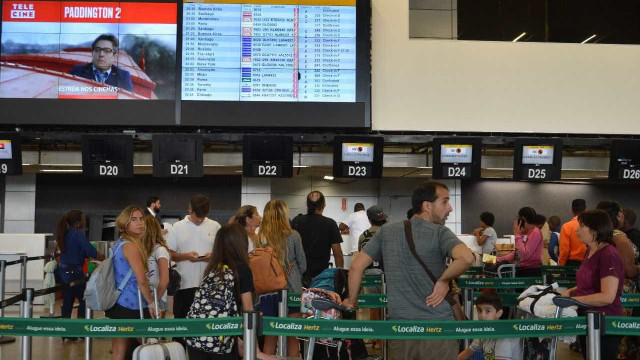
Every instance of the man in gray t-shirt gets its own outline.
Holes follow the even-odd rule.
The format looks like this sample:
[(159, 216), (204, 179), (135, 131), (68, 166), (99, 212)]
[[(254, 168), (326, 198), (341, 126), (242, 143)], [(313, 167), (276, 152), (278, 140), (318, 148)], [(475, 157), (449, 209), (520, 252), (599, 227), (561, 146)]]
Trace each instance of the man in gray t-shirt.
[[(364, 270), (375, 261), (384, 261), (387, 285), (389, 320), (420, 320), (431, 321), (454, 320), (450, 306), (444, 299), (448, 292), (450, 281), (464, 273), (472, 264), (474, 257), (471, 252), (444, 224), (452, 209), (448, 189), (443, 183), (428, 182), (413, 190), (412, 203), (415, 214), (411, 220), (413, 237), (417, 254), (438, 279), (435, 285), (409, 250), (402, 221), (384, 225), (356, 257), (351, 264), (349, 275), (349, 299), (345, 300), (345, 305), (357, 304), (357, 299)], [(428, 359), (436, 353), (441, 360), (457, 359), (458, 349), (457, 340), (391, 340), (390, 345), (393, 359), (397, 360)], [(448, 257), (454, 258), (452, 264), (447, 268), (444, 261)]]

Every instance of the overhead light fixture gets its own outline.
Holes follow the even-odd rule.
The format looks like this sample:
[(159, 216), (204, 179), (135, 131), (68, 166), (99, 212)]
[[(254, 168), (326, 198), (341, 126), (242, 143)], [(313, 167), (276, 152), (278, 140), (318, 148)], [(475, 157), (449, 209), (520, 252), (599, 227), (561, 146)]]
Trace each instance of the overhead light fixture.
[(518, 37), (517, 37), (513, 40), (512, 41), (512, 42), (516, 42), (520, 40), (522, 37), (526, 35), (526, 32), (521, 33)]
[(80, 169), (41, 169), (40, 172), (62, 173), (80, 173), (83, 171)]
[(293, 168), (307, 168), (311, 166), (308, 165), (293, 165)]
[(334, 180), (334, 176), (331, 176), (327, 175), (323, 177), (325, 178), (323, 179), (331, 181)]
[(593, 35), (581, 42), (581, 44), (584, 44), (590, 41), (596, 37), (598, 35), (594, 34)]

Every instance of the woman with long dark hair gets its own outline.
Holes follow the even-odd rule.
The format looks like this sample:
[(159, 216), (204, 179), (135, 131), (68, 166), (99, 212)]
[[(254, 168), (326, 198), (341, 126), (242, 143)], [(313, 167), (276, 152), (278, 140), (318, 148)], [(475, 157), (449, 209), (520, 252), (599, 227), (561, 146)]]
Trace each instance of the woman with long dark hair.
[[(186, 318), (211, 318), (240, 316), (243, 311), (253, 311), (252, 294), (254, 290), (253, 277), (249, 264), (248, 253), (247, 233), (243, 226), (236, 222), (222, 226), (216, 234), (211, 258), (204, 272), (205, 276), (195, 294), (193, 301)], [(186, 338), (187, 350), (191, 360), (211, 359), (222, 360), (234, 360), (239, 358), (239, 352), (242, 347), (240, 338), (225, 336), (203, 336)], [(258, 351), (258, 359), (273, 359), (265, 355)]]
[[(85, 224), (85, 218), (83, 214), (80, 210), (71, 210), (62, 217), (58, 222), (56, 228), (56, 240), (57, 246), (60, 251), (60, 263), (57, 270), (62, 284), (68, 284), (74, 281), (82, 279), (84, 275), (82, 270), (85, 260), (93, 258), (99, 260), (103, 260), (104, 256), (98, 252), (90, 243), (84, 232)], [(84, 298), (85, 284), (64, 289), (63, 293), (62, 318), (70, 318), (72, 313), (74, 301), (78, 299), (79, 305), (77, 313), (78, 318), (85, 318), (85, 303)], [(72, 338), (63, 338), (63, 340), (68, 339)]]
[(256, 231), (260, 226), (262, 221), (262, 217), (260, 216), (256, 207), (252, 205), (244, 205), (238, 209), (236, 214), (230, 219), (229, 223), (237, 222), (244, 227), (248, 234), (248, 252), (251, 252), (254, 248), (254, 243), (256, 240)]

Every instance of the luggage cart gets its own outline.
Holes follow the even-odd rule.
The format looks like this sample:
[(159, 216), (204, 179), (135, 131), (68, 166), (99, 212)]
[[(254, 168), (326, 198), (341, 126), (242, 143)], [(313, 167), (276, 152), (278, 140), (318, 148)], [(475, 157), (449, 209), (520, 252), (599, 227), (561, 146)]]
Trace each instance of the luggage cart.
[[(523, 353), (524, 351), (524, 343), (529, 339), (533, 339), (540, 342), (540, 345), (537, 349), (535, 356), (524, 357), (524, 359), (556, 360), (558, 338), (556, 335), (555, 337), (545, 338), (541, 341), (537, 340), (540, 338), (523, 338)], [(564, 310), (569, 307), (576, 306), (582, 309), (587, 309), (591, 307), (588, 305), (568, 297), (556, 296), (553, 300), (553, 302), (557, 307), (554, 318), (558, 319), (562, 317)], [(537, 318), (532, 314), (525, 312), (527, 318)]]

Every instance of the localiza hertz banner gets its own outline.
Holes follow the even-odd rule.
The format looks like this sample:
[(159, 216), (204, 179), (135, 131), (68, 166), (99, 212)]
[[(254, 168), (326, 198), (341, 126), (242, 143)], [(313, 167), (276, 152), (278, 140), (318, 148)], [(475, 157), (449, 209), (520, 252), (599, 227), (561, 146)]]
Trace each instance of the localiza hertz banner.
[(98, 319), (87, 320), (83, 319), (36, 319), (8, 318), (0, 318), (0, 335), (51, 336), (90, 337), (147, 337), (154, 336), (161, 337), (184, 336), (209, 336), (232, 335), (243, 335), (242, 318), (238, 317), (230, 318), (206, 319), (188, 319), (122, 320)]
[(351, 321), (319, 320), (306, 320), (283, 318), (263, 317), (263, 330), (265, 335), (293, 335), (307, 337), (373, 338), (396, 339), (431, 339), (436, 338), (443, 339), (519, 337), (544, 336), (559, 336), (582, 335), (586, 334), (586, 321), (584, 317), (556, 319), (509, 320), (488, 321), (446, 321), (442, 322), (390, 321)]

